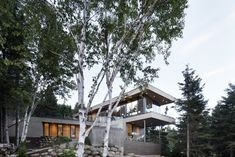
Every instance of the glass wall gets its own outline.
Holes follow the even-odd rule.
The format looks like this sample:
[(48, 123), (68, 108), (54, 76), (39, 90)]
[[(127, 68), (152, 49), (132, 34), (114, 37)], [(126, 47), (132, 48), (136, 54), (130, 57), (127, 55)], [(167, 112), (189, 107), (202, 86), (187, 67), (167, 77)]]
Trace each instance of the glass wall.
[(48, 123), (45, 123), (43, 124), (44, 136), (49, 136), (49, 124)]
[(71, 125), (71, 138), (75, 138), (76, 137), (76, 133), (75, 126), (73, 125)]
[(63, 136), (71, 138), (70, 137), (70, 125), (63, 125)]
[(63, 136), (63, 126), (60, 124), (58, 124), (58, 136)]
[(50, 124), (50, 136), (55, 137), (57, 137), (57, 124)]
[(50, 123), (43, 123), (43, 136), (52, 136), (50, 137), (64, 136), (70, 138), (78, 138), (79, 136), (79, 126), (77, 125), (64, 124)]
[(113, 114), (113, 116), (122, 117), (134, 116), (134, 115), (146, 113), (151, 112), (159, 112), (159, 106), (149, 98), (147, 97), (145, 97), (135, 101), (129, 102), (121, 106), (118, 106)]

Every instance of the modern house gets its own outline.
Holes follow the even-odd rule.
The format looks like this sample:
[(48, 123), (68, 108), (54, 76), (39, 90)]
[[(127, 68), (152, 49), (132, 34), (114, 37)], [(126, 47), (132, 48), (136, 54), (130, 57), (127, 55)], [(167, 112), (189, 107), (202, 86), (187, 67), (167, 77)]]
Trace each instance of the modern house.
[[(160, 154), (161, 147), (160, 143), (156, 144), (151, 143), (146, 137), (146, 128), (154, 126), (162, 126), (175, 123), (175, 119), (167, 115), (160, 113), (160, 107), (174, 102), (176, 99), (172, 96), (151, 85), (147, 85), (147, 86), (141, 89), (137, 88), (126, 93), (113, 114), (112, 121), (112, 128), (119, 128), (123, 130), (124, 146), (124, 151), (127, 153), (145, 154), (146, 155), (156, 154)], [(109, 103), (109, 101), (93, 106), (91, 109), (89, 120), (92, 121), (96, 118), (96, 114), (99, 108), (102, 107), (101, 118), (100, 122), (105, 122), (105, 116), (107, 115), (107, 111)], [(112, 101), (114, 105), (118, 97), (116, 97)]]
[[(125, 93), (123, 98), (118, 105), (113, 115), (112, 119), (110, 144), (118, 145), (124, 147), (124, 151), (127, 153), (132, 152), (138, 154), (160, 154), (160, 144), (147, 143), (150, 142), (146, 138), (146, 128), (152, 126), (163, 126), (169, 124), (173, 124), (176, 120), (168, 115), (160, 114), (159, 109), (162, 105), (173, 103), (176, 99), (174, 97), (150, 85), (148, 85), (143, 88), (137, 88)], [(67, 119), (46, 118), (32, 117), (29, 126), (29, 130), (28, 137), (53, 136), (51, 137), (61, 136), (65, 136), (74, 139), (78, 139), (79, 129), (79, 121), (76, 119)], [(106, 125), (106, 118), (109, 101), (93, 106), (89, 115), (87, 124), (91, 125), (96, 118), (97, 112), (101, 106), (102, 108), (100, 115), (98, 118), (98, 123), (91, 132), (89, 136), (93, 145), (99, 145), (103, 143), (104, 129)], [(14, 127), (10, 127), (10, 135), (14, 135)], [(117, 96), (112, 99), (113, 105), (117, 100)]]

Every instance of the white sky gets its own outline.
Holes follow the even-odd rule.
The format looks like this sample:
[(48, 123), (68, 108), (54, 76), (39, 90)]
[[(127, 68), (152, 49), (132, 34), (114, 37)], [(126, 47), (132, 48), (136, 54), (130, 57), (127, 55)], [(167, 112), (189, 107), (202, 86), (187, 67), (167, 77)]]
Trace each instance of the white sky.
[[(181, 92), (179, 89), (178, 82), (183, 82), (182, 72), (185, 68), (186, 63), (190, 65), (202, 79), (202, 83), (205, 83), (204, 94), (205, 98), (209, 100), (208, 105), (209, 108), (213, 108), (225, 93), (224, 90), (228, 87), (228, 83), (235, 83), (235, 0), (189, 0), (189, 6), (186, 11), (185, 24), (183, 38), (179, 39), (173, 43), (171, 56), (168, 59), (169, 65), (164, 64), (162, 56), (157, 56), (157, 58), (153, 65), (157, 67), (160, 67), (159, 78), (154, 81), (152, 85), (172, 95), (177, 98), (181, 98)], [(101, 103), (107, 87), (103, 85), (93, 104)], [(66, 104), (71, 104), (73, 107), (77, 99), (77, 94), (75, 92)], [(121, 82), (117, 81), (114, 87), (113, 97), (119, 94), (119, 86)], [(87, 79), (85, 91), (89, 90), (90, 86), (90, 80)], [(87, 75), (96, 74), (95, 70), (87, 72)]]

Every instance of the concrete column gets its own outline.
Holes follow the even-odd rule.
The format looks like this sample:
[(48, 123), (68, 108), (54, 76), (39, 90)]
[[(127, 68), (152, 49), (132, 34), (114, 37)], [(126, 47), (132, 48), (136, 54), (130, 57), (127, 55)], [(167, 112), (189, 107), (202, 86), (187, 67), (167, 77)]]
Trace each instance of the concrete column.
[(146, 141), (146, 121), (144, 119), (144, 144)]
[(146, 97), (143, 97), (143, 113), (146, 113), (147, 100)]

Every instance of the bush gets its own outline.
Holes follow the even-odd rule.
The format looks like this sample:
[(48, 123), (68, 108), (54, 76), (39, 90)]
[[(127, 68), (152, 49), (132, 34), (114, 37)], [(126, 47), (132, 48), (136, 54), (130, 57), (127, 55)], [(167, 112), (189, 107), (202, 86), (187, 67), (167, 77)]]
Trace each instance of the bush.
[(55, 140), (54, 144), (59, 144), (66, 143), (70, 142), (70, 139), (68, 137), (64, 137), (60, 136), (62, 137), (57, 137)]
[(59, 156), (62, 157), (75, 157), (75, 152), (74, 151), (70, 149), (70, 150), (65, 151)]
[(87, 138), (86, 136), (85, 141), (85, 145), (91, 145), (91, 142), (88, 136)]
[(27, 144), (24, 143), (20, 144), (20, 145), (17, 152), (18, 157), (28, 157), (27, 153), (26, 155), (27, 150), (26, 145)]

